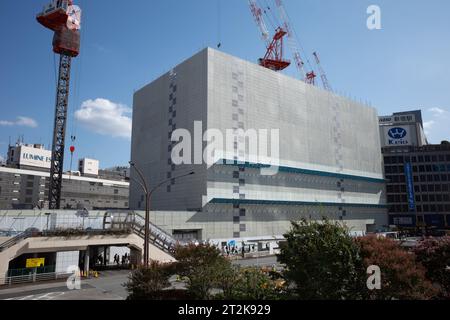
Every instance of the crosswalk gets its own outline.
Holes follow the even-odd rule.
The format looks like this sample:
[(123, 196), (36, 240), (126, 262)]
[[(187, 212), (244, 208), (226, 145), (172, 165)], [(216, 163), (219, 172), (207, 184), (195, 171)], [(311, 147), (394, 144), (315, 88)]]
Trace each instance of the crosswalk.
[(9, 301), (15, 300), (17, 301), (18, 300), (22, 301), (27, 300), (55, 300), (65, 294), (63, 293), (65, 292), (49, 292), (51, 293), (40, 294), (24, 296), (25, 297), (17, 297), (6, 299), (4, 300), (11, 300)]

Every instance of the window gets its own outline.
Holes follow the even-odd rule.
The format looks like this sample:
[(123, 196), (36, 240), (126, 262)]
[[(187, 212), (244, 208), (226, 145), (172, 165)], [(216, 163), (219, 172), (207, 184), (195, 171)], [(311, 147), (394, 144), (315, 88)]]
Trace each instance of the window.
[(246, 215), (246, 209), (241, 209), (239, 210), (240, 216), (241, 217), (245, 217)]

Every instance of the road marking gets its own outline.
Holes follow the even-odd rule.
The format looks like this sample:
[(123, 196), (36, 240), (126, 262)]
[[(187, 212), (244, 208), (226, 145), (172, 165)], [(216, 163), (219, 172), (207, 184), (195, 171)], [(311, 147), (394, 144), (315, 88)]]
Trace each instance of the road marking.
[(64, 292), (51, 292), (49, 293), (42, 294), (23, 296), (25, 297), (18, 297), (6, 299), (4, 300), (17, 300), (21, 301), (30, 300), (36, 301), (37, 300), (54, 300), (54, 299), (63, 295), (64, 295)]

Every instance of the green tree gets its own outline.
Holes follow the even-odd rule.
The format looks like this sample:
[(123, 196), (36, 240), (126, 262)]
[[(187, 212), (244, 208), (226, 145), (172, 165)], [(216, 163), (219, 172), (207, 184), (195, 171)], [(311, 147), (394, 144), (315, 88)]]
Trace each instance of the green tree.
[(408, 251), (402, 248), (398, 242), (387, 238), (381, 238), (374, 236), (368, 236), (357, 239), (357, 243), (360, 248), (361, 254), (363, 258), (364, 267), (366, 268), (372, 265), (378, 266), (381, 271), (381, 290), (366, 290), (364, 298), (374, 300), (425, 300), (433, 298), (436, 294), (436, 291), (431, 284), (426, 278), (423, 266), (416, 262), (414, 253)]
[(225, 284), (223, 275), (230, 275), (232, 266), (230, 262), (222, 256), (220, 251), (216, 247), (209, 245), (193, 245), (178, 247), (175, 251), (175, 257), (177, 261), (177, 273), (181, 276), (186, 278), (189, 293), (194, 297), (201, 300), (206, 300), (211, 298), (211, 290)]
[(278, 256), (279, 261), (287, 266), (283, 276), (289, 281), (295, 284), (297, 297), (301, 299), (328, 300), (357, 299), (361, 297), (361, 291), (365, 285), (363, 278), (362, 260), (359, 254), (358, 247), (349, 235), (348, 229), (337, 223), (333, 223), (325, 219), (321, 222), (315, 222), (303, 220), (299, 223), (293, 222), (291, 230), (285, 235), (286, 240), (281, 246), (281, 252)]
[(442, 298), (450, 298), (450, 238), (448, 235), (447, 237), (426, 239), (417, 246), (414, 251), (419, 262), (425, 267), (427, 278), (440, 287)]
[(129, 276), (129, 280), (125, 285), (128, 295), (128, 300), (161, 300), (161, 291), (170, 285), (169, 280), (174, 271), (174, 267), (173, 264), (164, 264), (153, 261), (148, 268), (141, 267), (133, 271)]

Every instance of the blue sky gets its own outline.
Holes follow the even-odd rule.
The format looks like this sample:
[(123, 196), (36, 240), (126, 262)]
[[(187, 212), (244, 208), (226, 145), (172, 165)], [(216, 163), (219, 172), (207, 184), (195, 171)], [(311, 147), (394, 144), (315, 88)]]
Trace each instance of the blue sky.
[[(75, 60), (73, 66), (68, 128), (68, 137), (74, 132), (77, 137), (75, 157), (93, 157), (99, 159), (102, 167), (127, 164), (130, 154), (129, 132), (133, 92), (206, 46), (215, 47), (220, 40), (222, 44), (221, 50), (250, 61), (255, 61), (266, 51), (245, 0), (133, 0), (127, 1), (77, 0), (83, 10), (81, 55)], [(446, 0), (284, 0), (293, 25), (307, 52), (319, 51), (323, 66), (334, 89), (348, 96), (370, 102), (383, 115), (397, 111), (423, 109), (429, 140), (435, 144), (450, 137), (450, 1)], [(25, 142), (50, 144), (53, 125), (55, 90), (55, 57), (51, 50), (52, 34), (37, 23), (34, 16), (48, 0), (1, 0), (0, 5), (0, 36), (2, 43), (0, 54), (0, 156), (6, 154), (9, 137), (14, 142), (19, 135), (25, 135)], [(375, 4), (381, 7), (382, 30), (367, 30), (367, 6)], [(296, 70), (292, 67), (285, 72), (296, 77)], [(258, 0), (262, 3), (274, 1)]]

